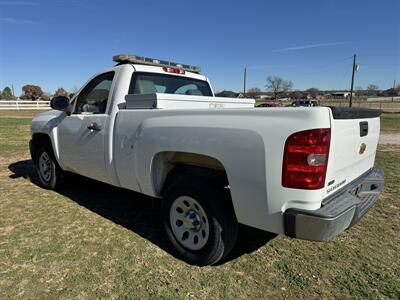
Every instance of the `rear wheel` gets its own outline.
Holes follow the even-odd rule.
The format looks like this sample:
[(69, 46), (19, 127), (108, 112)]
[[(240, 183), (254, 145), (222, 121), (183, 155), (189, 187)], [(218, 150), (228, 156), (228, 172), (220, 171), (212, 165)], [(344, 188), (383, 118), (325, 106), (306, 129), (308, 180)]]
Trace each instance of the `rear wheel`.
[(35, 165), (36, 169), (40, 182), (41, 186), (47, 189), (55, 189), (60, 186), (60, 183), (62, 174), (62, 170), (58, 165), (56, 161), (52, 150), (49, 146), (45, 145), (40, 145), (35, 153)]
[(208, 265), (215, 264), (229, 253), (235, 244), (237, 237), (237, 223), (230, 200), (223, 192), (222, 189), (204, 180), (203, 178), (194, 176), (189, 176), (185, 178), (180, 178), (172, 182), (170, 186), (166, 190), (162, 208), (162, 214), (164, 226), (170, 241), (181, 257), (186, 261), (192, 264), (199, 265)]
[(208, 240), (210, 232), (210, 228), (207, 215), (203, 207), (193, 198), (189, 196), (180, 196), (174, 200), (170, 208), (170, 215), (169, 222), (174, 236), (181, 245), (190, 250), (199, 250), (205, 246)]

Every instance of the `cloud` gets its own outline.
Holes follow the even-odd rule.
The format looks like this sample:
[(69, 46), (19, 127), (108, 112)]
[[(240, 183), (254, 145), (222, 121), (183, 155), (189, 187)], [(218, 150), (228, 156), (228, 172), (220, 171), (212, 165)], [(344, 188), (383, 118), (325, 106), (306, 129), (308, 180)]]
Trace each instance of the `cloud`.
[(306, 49), (323, 47), (334, 46), (349, 44), (349, 42), (331, 42), (327, 43), (312, 44), (297, 46), (285, 48), (277, 49), (270, 51), (274, 53), (279, 52), (291, 51), (300, 50)]
[(39, 24), (39, 22), (31, 20), (23, 19), (17, 19), (6, 17), (0, 17), (0, 24), (2, 21), (2, 23), (19, 24)]
[(35, 5), (37, 4), (33, 2), (23, 1), (0, 1), (0, 6), (22, 6), (31, 5)]

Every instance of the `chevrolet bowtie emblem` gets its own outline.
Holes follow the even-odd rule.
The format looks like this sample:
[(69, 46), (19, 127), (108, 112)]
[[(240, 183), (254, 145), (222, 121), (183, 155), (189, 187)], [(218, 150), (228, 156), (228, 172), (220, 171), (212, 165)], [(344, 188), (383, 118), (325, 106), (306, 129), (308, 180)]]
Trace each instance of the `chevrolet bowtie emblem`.
[(366, 149), (366, 147), (367, 147), (365, 143), (361, 143), (360, 147), (359, 148), (359, 153), (360, 155), (364, 153)]

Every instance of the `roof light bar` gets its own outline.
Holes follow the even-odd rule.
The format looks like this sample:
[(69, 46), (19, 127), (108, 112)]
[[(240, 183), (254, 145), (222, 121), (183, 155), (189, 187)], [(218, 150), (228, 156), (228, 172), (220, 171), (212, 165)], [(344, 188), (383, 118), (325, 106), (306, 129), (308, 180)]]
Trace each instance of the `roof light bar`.
[(200, 73), (201, 72), (201, 68), (196, 66), (191, 66), (191, 65), (175, 63), (173, 62), (156, 59), (146, 57), (142, 56), (127, 54), (119, 54), (121, 55), (116, 55), (113, 57), (113, 61), (119, 63), (132, 63), (157, 66), (165, 67), (169, 67), (176, 68), (196, 73)]

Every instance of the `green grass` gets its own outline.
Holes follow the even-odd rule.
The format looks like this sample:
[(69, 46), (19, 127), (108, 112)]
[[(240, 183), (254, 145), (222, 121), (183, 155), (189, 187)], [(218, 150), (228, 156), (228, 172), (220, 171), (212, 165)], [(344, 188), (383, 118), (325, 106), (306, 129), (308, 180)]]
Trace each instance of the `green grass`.
[(30, 124), (30, 118), (15, 118), (5, 117), (0, 119), (0, 153), (5, 152), (23, 151), (27, 149), (27, 144), (29, 140)]
[(398, 113), (394, 114), (382, 114), (381, 119), (381, 130), (384, 132), (396, 133), (400, 133), (400, 114), (396, 114)]
[[(73, 181), (70, 186), (58, 192), (43, 190), (37, 186), (27, 148), (29, 136), (29, 118), (0, 117), (0, 299), (65, 299), (78, 298), (87, 299), (104, 298), (133, 299), (159, 298), (168, 299), (201, 298), (224, 299), (273, 299), (277, 298), (316, 299), (327, 298), (350, 299), (400, 299), (400, 206), (399, 202), (400, 186), (400, 152), (395, 149), (382, 147), (378, 153), (376, 165), (385, 170), (386, 178), (384, 192), (375, 206), (357, 225), (328, 243), (320, 243), (297, 240), (279, 236), (275, 238), (246, 231), (248, 238), (243, 238), (239, 248), (235, 250), (233, 257), (221, 265), (201, 268), (190, 266), (173, 256), (165, 241), (158, 216), (158, 209), (149, 198), (92, 181), (79, 178)], [(265, 244), (256, 242), (263, 239), (269, 241)], [(28, 173), (34, 183), (26, 177)]]

